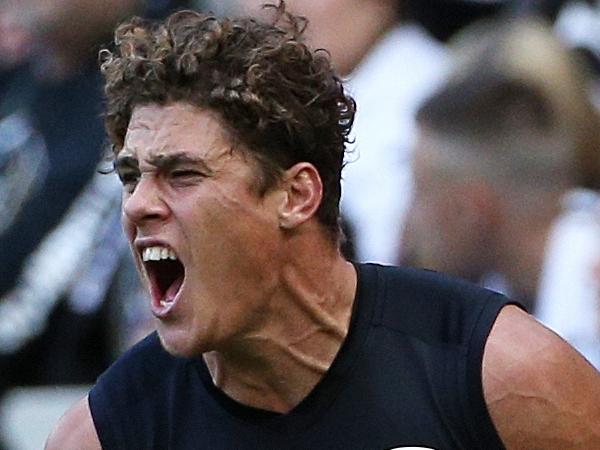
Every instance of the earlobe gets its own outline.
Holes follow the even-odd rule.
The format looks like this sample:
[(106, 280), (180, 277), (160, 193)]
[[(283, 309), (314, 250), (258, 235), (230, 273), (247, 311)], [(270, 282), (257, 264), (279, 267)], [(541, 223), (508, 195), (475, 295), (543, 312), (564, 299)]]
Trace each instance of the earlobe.
[(284, 173), (284, 188), (287, 194), (280, 205), (279, 212), (279, 226), (283, 229), (292, 229), (307, 221), (315, 215), (321, 203), (323, 192), (323, 186), (320, 175), (317, 170), (312, 164), (305, 162), (295, 164)]

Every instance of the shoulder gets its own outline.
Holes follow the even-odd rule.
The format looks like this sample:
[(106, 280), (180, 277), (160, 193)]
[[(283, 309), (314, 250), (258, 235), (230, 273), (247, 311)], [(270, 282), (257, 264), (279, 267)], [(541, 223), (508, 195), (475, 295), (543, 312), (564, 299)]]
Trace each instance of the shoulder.
[(387, 289), (390, 293), (411, 294), (418, 296), (425, 296), (436, 301), (455, 301), (467, 297), (489, 297), (493, 292), (465, 280), (439, 272), (427, 269), (423, 269), (374, 264), (369, 263), (360, 265), (366, 270), (376, 271), (378, 283), (385, 283)]
[(109, 369), (98, 378), (98, 385), (114, 379), (118, 377), (121, 381), (132, 378), (141, 381), (138, 377), (141, 375), (152, 378), (156, 374), (162, 375), (167, 368), (175, 363), (177, 359), (164, 350), (155, 331), (129, 349), (114, 362)]
[(159, 428), (146, 432), (147, 424), (154, 421), (159, 417), (164, 418), (163, 412), (173, 400), (173, 396), (186, 389), (187, 384), (177, 382), (182, 377), (187, 376), (194, 367), (192, 359), (178, 358), (164, 350), (156, 333), (152, 333), (124, 354), (105, 372), (101, 375), (89, 393), (88, 406), (101, 443), (107, 448), (117, 448), (120, 444), (124, 448), (131, 448), (132, 442), (143, 446), (139, 440), (142, 435), (152, 443)]
[(507, 448), (581, 449), (600, 448), (600, 374), (568, 344), (529, 315), (513, 306), (503, 308), (493, 326), (485, 347), (482, 371), (484, 395), (494, 425)]
[(400, 331), (423, 340), (447, 343), (468, 347), (474, 346), (483, 348), (483, 344), (498, 313), (510, 300), (503, 296), (465, 281), (433, 271), (387, 266), (375, 266), (377, 270), (378, 309), (375, 320), (379, 320), (384, 326)]
[(46, 442), (45, 450), (101, 450), (101, 445), (91, 415), (87, 396), (86, 396), (69, 409), (65, 415), (60, 420)]
[[(156, 371), (160, 372), (164, 368), (169, 356), (162, 348), (157, 336), (153, 333), (137, 344), (128, 351), (120, 358), (101, 376), (89, 395), (82, 399), (72, 407), (66, 413), (60, 420), (46, 443), (46, 450), (90, 450), (101, 449), (100, 439), (96, 426), (96, 420), (102, 426), (106, 425), (106, 416), (108, 412), (112, 412), (117, 404), (122, 403), (137, 395), (136, 388), (142, 377), (151, 377)], [(131, 383), (131, 379), (138, 382)]]
[(168, 382), (168, 377), (183, 361), (169, 354), (162, 346), (156, 333), (152, 333), (118, 358), (116, 362), (99, 377), (96, 384), (89, 393), (89, 401), (94, 419), (100, 410), (112, 410), (126, 404), (134, 404), (141, 400), (148, 401), (148, 392), (152, 392), (157, 396), (162, 392), (161, 387)]

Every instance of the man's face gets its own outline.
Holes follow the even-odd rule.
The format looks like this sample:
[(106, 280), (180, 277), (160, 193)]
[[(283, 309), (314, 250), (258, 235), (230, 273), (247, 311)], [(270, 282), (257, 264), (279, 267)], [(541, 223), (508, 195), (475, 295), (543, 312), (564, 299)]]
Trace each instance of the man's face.
[(277, 207), (282, 194), (275, 188), (260, 197), (256, 192), (257, 163), (248, 153), (233, 147), (216, 115), (184, 103), (175, 103), (167, 106), (147, 105), (135, 107), (126, 135), (124, 147), (116, 157), (116, 167), (123, 184), (123, 222), (141, 276), (151, 295), (151, 308), (157, 320), (157, 329), (165, 348), (172, 353), (189, 356), (220, 348), (258, 327), (276, 283), (278, 260), (279, 233)]

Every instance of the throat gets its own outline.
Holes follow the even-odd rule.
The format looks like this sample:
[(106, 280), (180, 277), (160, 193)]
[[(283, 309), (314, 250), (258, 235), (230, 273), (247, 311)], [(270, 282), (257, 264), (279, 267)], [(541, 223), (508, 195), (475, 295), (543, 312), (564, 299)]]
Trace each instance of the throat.
[(256, 408), (283, 413), (291, 411), (311, 393), (322, 379), (327, 376), (348, 335), (357, 287), (357, 273), (352, 265), (340, 259), (337, 264), (329, 265), (327, 273), (317, 269), (312, 265), (306, 271), (293, 265), (282, 271), (281, 285), (270, 300), (260, 320), (223, 346), (203, 355), (214, 384), (230, 397), (240, 403)]
[(231, 398), (242, 404), (256, 408), (285, 414), (290, 411), (306, 398), (319, 382), (328, 372), (343, 342), (332, 338), (332, 335), (317, 331), (293, 342), (276, 340), (257, 335), (247, 337), (242, 351), (223, 352), (219, 351), (210, 352), (203, 355), (205, 362), (213, 380), (213, 384)]

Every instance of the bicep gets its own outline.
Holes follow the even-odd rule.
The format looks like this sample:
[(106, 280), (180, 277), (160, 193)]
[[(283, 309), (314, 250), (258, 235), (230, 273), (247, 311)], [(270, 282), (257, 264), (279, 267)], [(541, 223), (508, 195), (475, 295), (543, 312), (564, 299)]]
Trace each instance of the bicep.
[(86, 396), (69, 409), (65, 415), (60, 419), (52, 433), (47, 440), (45, 450), (101, 450), (101, 446), (92, 418), (87, 396)]
[(483, 365), (483, 389), (488, 409), (499, 434), (507, 449), (581, 449), (600, 448), (600, 374), (578, 353), (558, 336), (538, 323), (535, 319), (513, 306), (508, 306), (503, 309), (492, 329), (485, 349)]

